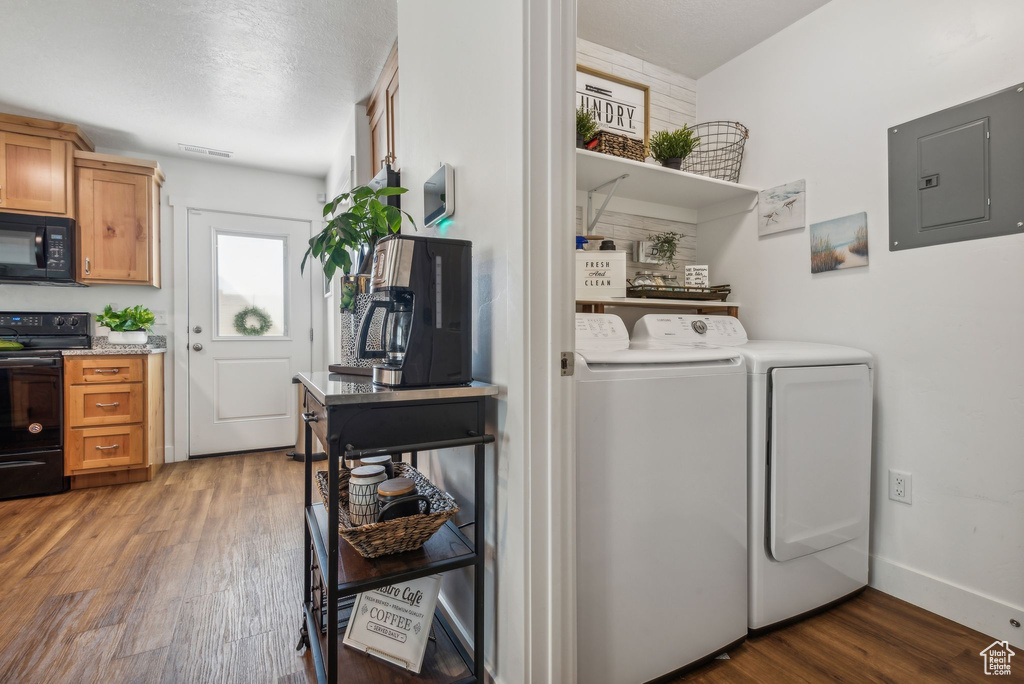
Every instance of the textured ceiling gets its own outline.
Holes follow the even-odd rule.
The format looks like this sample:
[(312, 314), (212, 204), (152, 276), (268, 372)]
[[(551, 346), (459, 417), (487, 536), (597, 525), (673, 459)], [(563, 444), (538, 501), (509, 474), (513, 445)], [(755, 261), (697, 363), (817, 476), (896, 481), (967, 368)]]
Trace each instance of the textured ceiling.
[(368, 96), (397, 36), (396, 0), (3, 0), (0, 21), (0, 111), (52, 118), (82, 125), (97, 146), (187, 156), (176, 148), (178, 142), (234, 151), (235, 159), (222, 163), (250, 165), (313, 175), (325, 175), (352, 106)]
[(634, 56), (693, 78), (699, 78), (825, 4), (829, 0), (578, 0), (578, 34), (582, 38)]

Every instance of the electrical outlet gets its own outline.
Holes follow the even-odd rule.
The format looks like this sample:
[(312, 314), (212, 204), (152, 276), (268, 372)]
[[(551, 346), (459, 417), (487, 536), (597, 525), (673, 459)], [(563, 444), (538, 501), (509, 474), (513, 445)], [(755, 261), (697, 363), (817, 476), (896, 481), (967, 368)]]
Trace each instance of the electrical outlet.
[(890, 469), (889, 472), (889, 499), (899, 502), (908, 504), (912, 504), (912, 475), (906, 472)]

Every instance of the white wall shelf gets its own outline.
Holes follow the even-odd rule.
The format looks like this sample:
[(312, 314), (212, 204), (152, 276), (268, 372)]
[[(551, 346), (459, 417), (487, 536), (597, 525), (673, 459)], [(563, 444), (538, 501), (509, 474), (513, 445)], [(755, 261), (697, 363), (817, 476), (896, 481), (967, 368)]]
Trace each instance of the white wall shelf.
[(757, 197), (757, 188), (676, 170), (645, 162), (640, 162), (582, 149), (576, 149), (576, 186), (579, 191), (588, 192), (625, 174), (629, 176), (620, 181), (614, 193), (615, 198), (677, 207), (692, 210), (696, 215), (719, 205), (744, 205), (746, 209), (736, 208), (741, 211), (751, 208)]
[(605, 307), (622, 307), (668, 309), (701, 313), (724, 313), (734, 316), (738, 316), (739, 302), (727, 301), (664, 299), (616, 297), (581, 297), (576, 299), (578, 311), (590, 313), (604, 313)]

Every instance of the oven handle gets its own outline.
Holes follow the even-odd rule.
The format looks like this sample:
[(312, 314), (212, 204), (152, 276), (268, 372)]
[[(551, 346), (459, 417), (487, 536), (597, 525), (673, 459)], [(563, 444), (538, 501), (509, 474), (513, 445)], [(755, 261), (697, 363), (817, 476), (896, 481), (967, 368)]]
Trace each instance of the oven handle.
[(40, 227), (36, 229), (35, 242), (35, 257), (37, 269), (46, 269), (47, 265), (46, 252), (46, 227)]
[(18, 467), (30, 466), (45, 465), (45, 463), (40, 461), (32, 461), (22, 460), (20, 461), (13, 461), (4, 463), (0, 463), (0, 469)]
[(36, 367), (57, 367), (60, 363), (60, 359), (50, 358), (19, 357), (0, 358), (0, 368), (9, 369)]

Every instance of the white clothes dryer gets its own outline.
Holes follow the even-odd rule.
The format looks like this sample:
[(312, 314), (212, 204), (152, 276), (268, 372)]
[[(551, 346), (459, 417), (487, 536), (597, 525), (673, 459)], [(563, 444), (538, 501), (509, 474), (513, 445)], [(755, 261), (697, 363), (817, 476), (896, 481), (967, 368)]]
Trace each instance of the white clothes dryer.
[(745, 357), (747, 369), (748, 471), (749, 629), (756, 632), (791, 622), (856, 594), (867, 585), (872, 427), (872, 355), (862, 350), (833, 345), (780, 341), (749, 341), (740, 320), (727, 316), (677, 315), (645, 315), (634, 327), (632, 345), (652, 349), (697, 342), (734, 348)]

